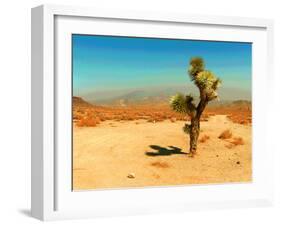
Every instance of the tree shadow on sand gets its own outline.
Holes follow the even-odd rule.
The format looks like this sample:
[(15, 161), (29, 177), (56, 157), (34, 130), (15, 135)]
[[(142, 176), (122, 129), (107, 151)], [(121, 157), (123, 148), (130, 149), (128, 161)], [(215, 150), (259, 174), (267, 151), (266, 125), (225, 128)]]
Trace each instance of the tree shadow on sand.
[(157, 150), (157, 152), (153, 152), (147, 151), (146, 154), (148, 156), (166, 156), (176, 154), (187, 154), (187, 153), (180, 151), (183, 150), (179, 148), (174, 146), (168, 146), (168, 148), (163, 147), (156, 145), (150, 145), (150, 149), (151, 148), (155, 150)]

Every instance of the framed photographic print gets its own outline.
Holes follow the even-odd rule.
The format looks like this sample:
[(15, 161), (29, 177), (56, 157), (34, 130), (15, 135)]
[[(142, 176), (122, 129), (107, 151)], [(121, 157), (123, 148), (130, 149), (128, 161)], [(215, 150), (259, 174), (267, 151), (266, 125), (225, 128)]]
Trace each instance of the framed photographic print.
[(267, 108), (272, 80), (272, 42), (273, 22), (269, 20), (245, 18), (188, 15), (179, 15), (96, 10), (85, 8), (45, 5), (32, 9), (32, 216), (44, 220), (137, 214), (216, 208), (242, 207), (271, 205), (273, 199), (272, 188), (272, 152), (267, 141)]

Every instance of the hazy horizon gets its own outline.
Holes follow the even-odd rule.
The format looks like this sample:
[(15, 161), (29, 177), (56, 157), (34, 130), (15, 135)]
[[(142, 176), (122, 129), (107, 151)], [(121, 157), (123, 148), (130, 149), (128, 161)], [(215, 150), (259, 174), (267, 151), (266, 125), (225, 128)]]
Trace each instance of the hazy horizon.
[(240, 99), (251, 100), (251, 76), (252, 58), (251, 60), (252, 48), (251, 43), (226, 42), (222, 42), (191, 40), (183, 40), (148, 38), (137, 38), (112, 36), (78, 35), (72, 35), (73, 51), (73, 95), (82, 97), (88, 100), (112, 98), (124, 95), (129, 92), (140, 90), (147, 92), (150, 89), (167, 93), (179, 86), (179, 92), (192, 93), (197, 92), (196, 88), (192, 83), (187, 73), (188, 64), (191, 57), (197, 56), (204, 57), (206, 69), (211, 71), (221, 78), (223, 82), (222, 86), (219, 90), (220, 99)]

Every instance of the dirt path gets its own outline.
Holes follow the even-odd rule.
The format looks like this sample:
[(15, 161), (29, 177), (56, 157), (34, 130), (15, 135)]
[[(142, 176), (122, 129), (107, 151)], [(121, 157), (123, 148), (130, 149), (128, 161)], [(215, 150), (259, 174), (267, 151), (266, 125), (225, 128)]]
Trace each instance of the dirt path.
[[(167, 121), (154, 123), (150, 123), (143, 121), (132, 121), (122, 122), (106, 121), (97, 127), (91, 128), (82, 128), (74, 127), (73, 152), (73, 180), (74, 190), (104, 188), (132, 187), (172, 185), (212, 183), (239, 182), (250, 181), (252, 174), (251, 169), (252, 165), (251, 156), (251, 126), (236, 124), (228, 120), (226, 116), (222, 115), (217, 115), (212, 117), (206, 122), (201, 123), (201, 132), (200, 137), (207, 135), (211, 137), (203, 143), (198, 144), (198, 153), (193, 159), (187, 156), (189, 137), (183, 133), (182, 128), (184, 122), (179, 121), (174, 123)], [(230, 129), (233, 133), (233, 137), (242, 137), (244, 141), (244, 145), (230, 146), (231, 139), (225, 141), (217, 138), (224, 129)], [(128, 178), (130, 172), (134, 178)]]

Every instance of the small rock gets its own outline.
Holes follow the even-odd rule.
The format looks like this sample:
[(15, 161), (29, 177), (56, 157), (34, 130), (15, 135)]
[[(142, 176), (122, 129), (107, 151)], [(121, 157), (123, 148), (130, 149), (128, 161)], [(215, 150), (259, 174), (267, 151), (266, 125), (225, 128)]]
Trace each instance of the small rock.
[(219, 157), (219, 155), (216, 155), (216, 157)]
[(236, 164), (240, 164), (240, 161), (237, 161)]
[(131, 179), (135, 178), (135, 174), (133, 173), (129, 173), (127, 177)]

